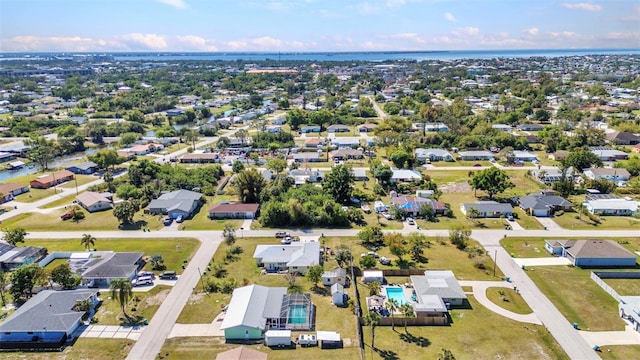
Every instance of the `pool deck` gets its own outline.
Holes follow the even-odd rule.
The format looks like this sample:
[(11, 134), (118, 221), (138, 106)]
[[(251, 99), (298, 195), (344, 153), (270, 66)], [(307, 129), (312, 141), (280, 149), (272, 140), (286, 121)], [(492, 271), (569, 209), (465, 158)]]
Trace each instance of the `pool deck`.
[[(389, 288), (398, 288), (402, 289), (404, 297), (406, 303), (413, 304), (417, 304), (417, 302), (412, 300), (413, 288), (399, 285), (387, 286), (389, 285), (385, 285), (383, 286), (382, 287), (383, 291), (381, 291), (381, 295), (385, 298), (385, 304), (388, 299), (389, 298), (386, 289)], [(400, 311), (396, 311), (396, 313), (400, 313)]]

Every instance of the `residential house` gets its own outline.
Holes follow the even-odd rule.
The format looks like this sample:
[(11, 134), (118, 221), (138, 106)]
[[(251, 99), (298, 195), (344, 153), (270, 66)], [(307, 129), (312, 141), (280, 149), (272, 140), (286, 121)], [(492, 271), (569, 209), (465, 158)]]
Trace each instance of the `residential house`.
[(196, 210), (202, 203), (202, 196), (200, 193), (182, 189), (162, 194), (158, 199), (151, 200), (148, 206), (148, 212), (152, 214), (165, 214), (174, 219), (179, 217), (188, 218), (193, 215)]
[(231, 350), (225, 351), (217, 354), (215, 360), (267, 360), (269, 356), (265, 353), (242, 346), (235, 348)]
[(589, 150), (598, 157), (601, 161), (610, 161), (625, 160), (628, 158), (628, 154), (622, 151), (617, 150), (606, 147), (589, 147)]
[(413, 122), (412, 127), (413, 130), (429, 132), (445, 132), (449, 131), (449, 130), (448, 126), (443, 123), (414, 123)]
[(509, 125), (503, 124), (494, 124), (493, 126), (492, 124), (492, 129), (495, 129), (499, 131), (508, 132), (512, 132), (513, 128)]
[(583, 174), (588, 178), (594, 180), (603, 180), (601, 179), (612, 181), (616, 183), (628, 181), (632, 175), (626, 169), (622, 168), (592, 168), (594, 167), (584, 170)]
[(159, 151), (164, 149), (164, 145), (157, 143), (152, 143), (148, 144), (142, 144), (133, 146), (129, 148), (121, 149), (117, 151), (118, 156), (121, 156), (126, 158), (130, 158), (134, 156), (142, 156)]
[(316, 151), (318, 152), (301, 152), (294, 154), (293, 155), (293, 160), (298, 163), (311, 162), (324, 162), (327, 160), (326, 159), (323, 155), (321, 150)]
[(428, 160), (432, 162), (439, 161), (445, 161), (450, 162), (454, 161), (453, 156), (447, 151), (443, 149), (435, 148), (431, 149), (421, 148), (417, 148), (414, 152), (415, 157), (418, 162), (424, 163)]
[(321, 275), (323, 286), (331, 286), (337, 283), (344, 286), (348, 284), (348, 279), (346, 273), (346, 269), (342, 268), (336, 268), (331, 271), (326, 271)]
[(404, 169), (392, 169), (393, 174), (390, 180), (392, 183), (405, 182), (410, 182), (416, 180), (422, 180), (422, 175), (418, 172), (414, 170)]
[(315, 242), (297, 242), (287, 245), (257, 245), (256, 249), (253, 256), (259, 267), (263, 267), (268, 272), (274, 272), (287, 271), (291, 273), (295, 273), (306, 274), (308, 268), (320, 264), (320, 243)]
[(10, 271), (22, 265), (28, 265), (39, 261), (46, 256), (46, 248), (27, 246), (29, 247), (18, 247), (5, 243), (0, 243), (0, 269), (4, 271)]
[(563, 210), (567, 211), (573, 209), (573, 204), (569, 201), (560, 196), (543, 194), (532, 194), (517, 198), (518, 206), (531, 215), (538, 217), (542, 217), (553, 216), (554, 213), (559, 210)]
[(76, 201), (84, 208), (91, 213), (106, 210), (111, 209), (112, 203), (111, 199), (110, 199), (103, 194), (95, 192), (88, 191), (80, 194), (76, 197)]
[(369, 123), (365, 124), (362, 124), (357, 126), (357, 128), (358, 132), (362, 133), (366, 133), (373, 132), (375, 128), (378, 125), (374, 124), (370, 124)]
[(623, 199), (619, 198), (607, 198), (603, 199), (588, 199), (582, 204), (590, 213), (599, 215), (620, 216), (632, 216), (638, 213), (638, 207), (640, 206), (640, 202), (627, 198)]
[(350, 132), (350, 130), (348, 126), (340, 124), (334, 124), (327, 127), (327, 132), (330, 133), (343, 133)]
[(29, 192), (29, 186), (23, 184), (15, 183), (5, 183), (0, 185), (0, 203), (11, 201), (17, 196), (24, 193)]
[(70, 171), (75, 174), (83, 174), (88, 175), (94, 173), (97, 169), (98, 165), (91, 161), (87, 161), (81, 163), (69, 166), (65, 168), (66, 170)]
[(86, 312), (77, 310), (76, 306), (79, 301), (89, 300), (90, 307), (89, 312), (89, 317), (93, 316), (96, 307), (100, 302), (97, 290), (89, 289), (63, 290), (61, 291), (43, 290), (30, 299), (0, 324), (0, 349), (61, 349), (68, 340), (72, 338), (74, 333), (82, 323)]
[(357, 181), (368, 181), (369, 179), (365, 169), (357, 168), (359, 169), (352, 169), (351, 172), (354, 177), (354, 180)]
[(184, 110), (180, 109), (170, 109), (165, 111), (166, 116), (171, 117), (179, 116), (184, 114)]
[(214, 219), (256, 219), (258, 215), (258, 212), (260, 204), (256, 203), (221, 203), (213, 206), (209, 210), (209, 218)]
[(628, 132), (614, 131), (616, 132), (608, 133), (606, 134), (606, 138), (611, 144), (618, 145), (636, 145), (640, 143), (640, 138), (632, 133)]
[(462, 213), (466, 216), (468, 215), (471, 209), (475, 208), (477, 211), (477, 218), (497, 218), (502, 216), (506, 217), (513, 214), (513, 208), (510, 204), (506, 203), (499, 203), (495, 201), (478, 201), (475, 203), (467, 203), (461, 204), (460, 209)]
[(467, 161), (486, 160), (490, 160), (494, 158), (494, 154), (488, 151), (463, 151), (465, 152), (460, 152), (459, 155), (461, 159)]
[(49, 175), (43, 175), (30, 182), (31, 188), (43, 189), (47, 189), (54, 186), (74, 179), (74, 174), (67, 170), (62, 170)]
[(323, 181), (325, 175), (321, 172), (316, 170), (304, 169), (295, 169), (289, 171), (288, 174), (289, 177), (293, 178), (296, 185), (300, 185), (306, 183), (314, 183)]
[(565, 159), (568, 156), (569, 152), (567, 151), (559, 150), (561, 151), (557, 151), (548, 155), (548, 159), (556, 161), (561, 161)]
[(544, 129), (544, 128), (542, 125), (538, 124), (519, 124), (517, 127), (518, 130), (525, 131), (540, 131)]
[(321, 131), (321, 126), (317, 125), (305, 125), (300, 127), (300, 132), (304, 134), (311, 133), (320, 133)]
[(585, 267), (635, 267), (637, 256), (616, 242), (611, 240), (545, 240), (545, 249), (552, 254), (568, 258), (574, 266)]
[(360, 146), (360, 142), (361, 138), (357, 137), (335, 137), (331, 139), (331, 142), (332, 146), (339, 148), (356, 148)]
[(310, 138), (306, 138), (305, 141), (305, 148), (312, 149), (318, 149), (318, 148), (323, 146), (326, 144), (326, 140), (324, 138), (316, 137), (312, 137)]
[(467, 298), (465, 293), (451, 270), (426, 270), (423, 275), (415, 275), (409, 276), (413, 285), (413, 292), (412, 296), (417, 301), (412, 304), (417, 317), (423, 317), (438, 316), (448, 312), (449, 306), (463, 306)]
[(330, 156), (331, 156), (332, 160), (342, 161), (356, 159), (362, 159), (364, 156), (363, 151), (361, 150), (347, 148), (345, 149), (339, 149), (335, 151), (332, 152)]
[(95, 252), (89, 253), (86, 261), (81, 261), (75, 266), (82, 275), (83, 283), (98, 287), (109, 287), (111, 282), (116, 279), (134, 279), (137, 273), (145, 264), (142, 252), (117, 252)]
[(520, 151), (517, 150), (513, 151), (513, 160), (516, 162), (528, 162), (539, 161), (538, 157), (536, 154), (525, 151)]
[(398, 210), (403, 212), (404, 214), (416, 217), (420, 215), (420, 209), (425, 205), (429, 205), (435, 214), (443, 214), (446, 208), (446, 204), (429, 198), (408, 196), (399, 196), (391, 198), (390, 204), (394, 205)]
[[(238, 340), (255, 340), (263, 338), (265, 332), (271, 329), (280, 329), (297, 330), (310, 329), (313, 325), (313, 305), (310, 299), (310, 294), (287, 294), (287, 289), (283, 287), (267, 287), (259, 285), (248, 285), (234, 290), (223, 320), (220, 329), (224, 331), (225, 339), (229, 341)], [(296, 305), (304, 313), (302, 318), (291, 319), (289, 312)], [(293, 323), (291, 320), (299, 322), (305, 321), (301, 324)]]
[[(533, 178), (545, 184), (552, 184), (561, 180), (562, 178), (562, 173), (561, 169), (553, 167), (555, 168), (541, 169), (535, 169), (531, 170)], [(573, 168), (568, 168), (564, 176), (567, 180), (571, 179), (572, 181), (576, 178), (577, 174)]]
[(194, 152), (183, 155), (180, 159), (180, 163), (213, 163), (218, 162), (218, 158), (219, 158), (218, 154), (198, 152), (198, 153)]

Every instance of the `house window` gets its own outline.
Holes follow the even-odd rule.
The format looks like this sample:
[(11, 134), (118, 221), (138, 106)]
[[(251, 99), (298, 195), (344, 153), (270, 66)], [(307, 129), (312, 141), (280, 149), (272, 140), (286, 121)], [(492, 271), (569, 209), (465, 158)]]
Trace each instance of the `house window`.
[(32, 335), (34, 333), (32, 332), (27, 332), (28, 335)]

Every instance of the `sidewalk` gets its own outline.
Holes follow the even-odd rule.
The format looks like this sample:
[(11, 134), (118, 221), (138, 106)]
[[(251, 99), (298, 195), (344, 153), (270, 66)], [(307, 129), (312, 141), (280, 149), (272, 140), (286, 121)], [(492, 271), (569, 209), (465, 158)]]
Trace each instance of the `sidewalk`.
[(567, 258), (563, 257), (543, 257), (541, 258), (513, 258), (514, 262), (520, 266), (520, 267), (525, 266), (552, 266), (571, 265), (571, 261)]
[(136, 326), (130, 327), (110, 325), (82, 325), (73, 333), (74, 337), (87, 338), (114, 338), (135, 340), (137, 341), (145, 328), (145, 327)]

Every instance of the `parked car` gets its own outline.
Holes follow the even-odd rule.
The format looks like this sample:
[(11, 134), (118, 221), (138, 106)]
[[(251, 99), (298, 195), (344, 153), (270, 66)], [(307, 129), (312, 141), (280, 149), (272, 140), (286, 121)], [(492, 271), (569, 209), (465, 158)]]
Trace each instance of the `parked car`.
[(283, 238), (288, 236), (288, 233), (285, 231), (277, 231), (275, 235), (276, 238)]
[(168, 226), (172, 224), (173, 220), (172, 218), (168, 217), (167, 217), (163, 219), (163, 224), (166, 226)]
[(132, 280), (132, 286), (137, 286), (148, 285), (153, 283), (153, 279), (149, 276), (148, 276), (137, 277), (139, 278)]
[(480, 167), (483, 165), (479, 163), (476, 163), (472, 166), (475, 167)]
[(391, 259), (384, 257), (380, 257), (379, 260), (380, 264), (385, 265), (390, 265), (391, 263)]
[(165, 271), (161, 273), (160, 272), (159, 277), (161, 279), (176, 279), (177, 277), (177, 275), (175, 271)]
[(176, 222), (178, 223), (182, 223), (184, 221), (184, 217), (181, 215), (177, 217)]
[(73, 216), (71, 212), (68, 212), (60, 216), (61, 220), (67, 220), (72, 218)]
[(514, 221), (514, 218), (512, 214), (509, 214), (507, 217), (508, 221)]
[(407, 218), (406, 220), (409, 226), (410, 225), (415, 225), (415, 221), (411, 218)]
[(149, 271), (139, 271), (137, 275), (138, 278), (143, 277), (151, 277), (152, 279), (155, 278), (155, 274), (153, 272)]
[(284, 237), (281, 241), (281, 244), (286, 245), (291, 244), (292, 240), (293, 239), (289, 236)]

